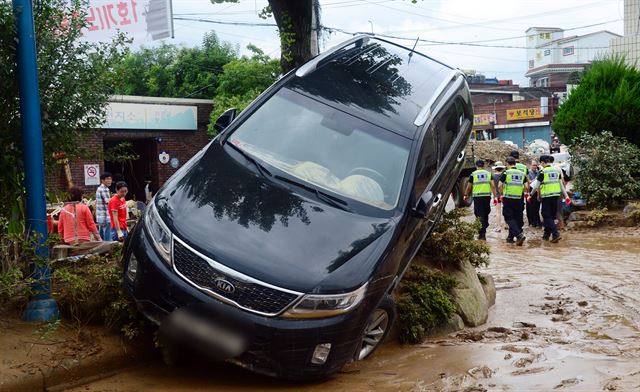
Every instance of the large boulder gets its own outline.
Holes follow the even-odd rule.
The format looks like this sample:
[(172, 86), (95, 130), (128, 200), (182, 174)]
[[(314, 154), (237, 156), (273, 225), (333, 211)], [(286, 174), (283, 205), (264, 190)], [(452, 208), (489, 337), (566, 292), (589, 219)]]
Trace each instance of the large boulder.
[(462, 330), (465, 326), (465, 324), (461, 317), (455, 312), (448, 321), (444, 324), (437, 327), (433, 329), (429, 332), (429, 336), (441, 336), (445, 335)]
[(453, 293), (457, 307), (456, 313), (459, 315), (467, 326), (473, 327), (484, 324), (487, 320), (490, 303), (485, 292), (474, 267), (469, 262), (462, 262), (458, 270), (446, 271), (458, 280), (458, 285), (454, 288)]
[(496, 291), (495, 282), (492, 276), (484, 273), (478, 274), (480, 282), (481, 283), (486, 297), (489, 305), (489, 307), (495, 305), (496, 297)]

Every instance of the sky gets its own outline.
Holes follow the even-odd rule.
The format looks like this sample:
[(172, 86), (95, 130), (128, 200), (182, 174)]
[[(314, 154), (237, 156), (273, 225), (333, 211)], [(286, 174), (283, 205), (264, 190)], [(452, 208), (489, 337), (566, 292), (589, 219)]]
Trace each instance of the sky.
[[(524, 86), (529, 85), (524, 75), (527, 69), (526, 50), (518, 47), (525, 47), (524, 31), (531, 27), (556, 27), (573, 30), (565, 32), (565, 37), (606, 30), (619, 34), (623, 32), (623, 0), (418, 0), (415, 5), (409, 0), (321, 0), (321, 25), (347, 32), (371, 32), (405, 38), (392, 40), (411, 47), (417, 38), (450, 43), (491, 40), (480, 44), (491, 47), (418, 42), (417, 50), (457, 68), (474, 70), (486, 76), (512, 80)], [(253, 43), (275, 58), (279, 56), (279, 41), (276, 28), (271, 26), (248, 26), (224, 25), (175, 19), (174, 24), (174, 38), (163, 41), (190, 46), (199, 45), (205, 32), (215, 31), (220, 39), (237, 44), (242, 54), (247, 44)], [(257, 17), (260, 10), (267, 5), (267, 0), (241, 0), (237, 3), (211, 4), (209, 0), (173, 0), (174, 17), (199, 18), (225, 22), (260, 23), (275, 23), (273, 19), (264, 20)], [(349, 38), (348, 34), (336, 31), (323, 34), (320, 51)]]

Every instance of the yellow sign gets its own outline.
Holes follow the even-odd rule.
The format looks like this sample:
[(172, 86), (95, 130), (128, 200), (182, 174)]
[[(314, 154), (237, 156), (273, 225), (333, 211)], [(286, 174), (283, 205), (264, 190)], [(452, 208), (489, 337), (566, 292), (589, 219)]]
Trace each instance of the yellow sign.
[(474, 114), (474, 118), (473, 125), (476, 126), (483, 126), (490, 125), (492, 121), (495, 122), (493, 113), (487, 113), (483, 114)]
[(534, 108), (512, 109), (507, 110), (507, 121), (519, 120), (539, 118), (543, 118), (545, 116), (541, 112), (539, 106)]

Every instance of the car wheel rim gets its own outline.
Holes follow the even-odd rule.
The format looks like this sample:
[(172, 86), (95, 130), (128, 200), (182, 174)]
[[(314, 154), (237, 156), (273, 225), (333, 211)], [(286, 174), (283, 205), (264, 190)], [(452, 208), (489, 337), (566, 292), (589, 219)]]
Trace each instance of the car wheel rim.
[(383, 338), (387, 329), (389, 321), (388, 313), (382, 309), (377, 309), (371, 318), (365, 329), (358, 358), (358, 360), (364, 359), (375, 350), (375, 348), (379, 345)]

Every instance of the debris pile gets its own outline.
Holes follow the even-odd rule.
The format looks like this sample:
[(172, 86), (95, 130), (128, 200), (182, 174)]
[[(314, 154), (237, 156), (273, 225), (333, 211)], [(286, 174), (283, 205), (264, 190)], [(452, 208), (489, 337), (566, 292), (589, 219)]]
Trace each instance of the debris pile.
[(481, 159), (491, 164), (501, 160), (504, 163), (512, 151), (518, 150), (520, 154), (520, 162), (528, 162), (536, 158), (536, 157), (521, 149), (517, 148), (512, 145), (496, 139), (483, 141), (471, 141), (467, 144), (466, 151), (467, 157), (473, 157), (474, 160)]

